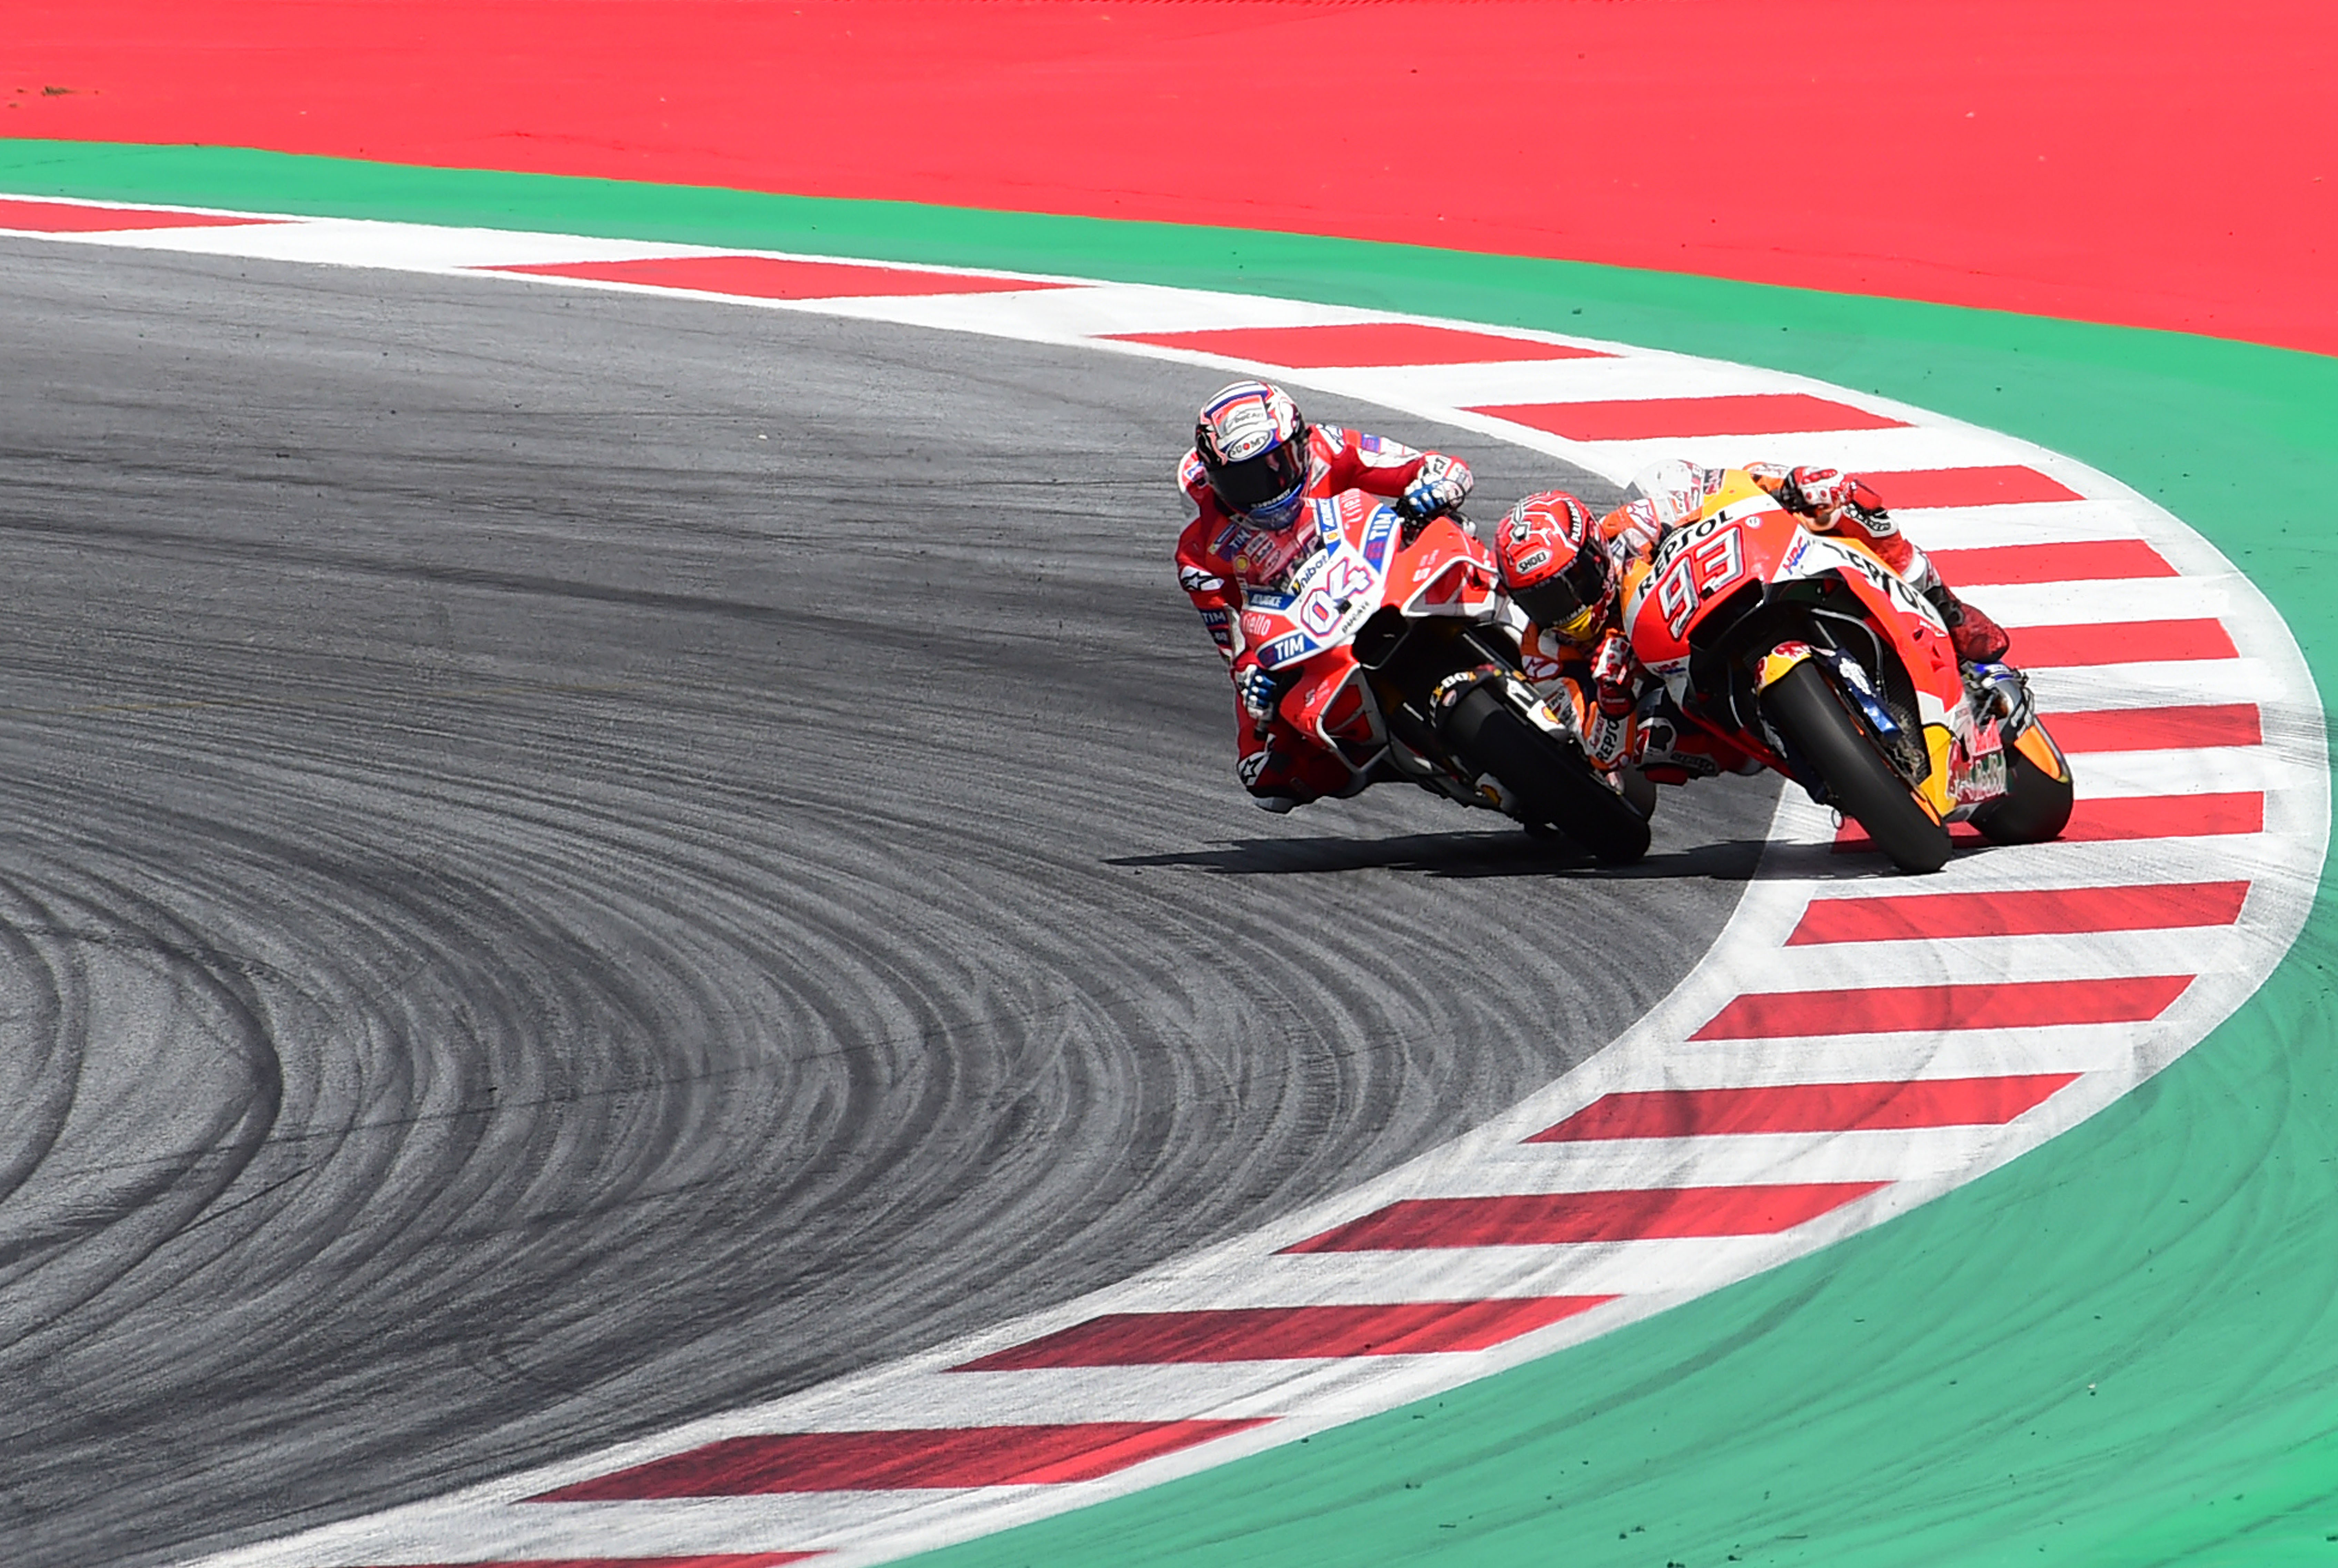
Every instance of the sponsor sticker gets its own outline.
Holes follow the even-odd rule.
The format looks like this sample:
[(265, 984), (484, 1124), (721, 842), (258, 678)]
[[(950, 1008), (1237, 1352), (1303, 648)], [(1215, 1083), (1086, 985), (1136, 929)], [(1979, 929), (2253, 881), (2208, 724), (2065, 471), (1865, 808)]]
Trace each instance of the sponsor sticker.
[(1313, 652), (1317, 644), (1304, 632), (1292, 632), (1266, 644), (1259, 652), (1259, 662), (1262, 666), (1272, 668)]
[(1363, 554), (1368, 563), (1376, 573), (1385, 567), (1390, 544), (1400, 521), (1393, 510), (1383, 507), (1375, 515), (1366, 532), (1363, 541)]

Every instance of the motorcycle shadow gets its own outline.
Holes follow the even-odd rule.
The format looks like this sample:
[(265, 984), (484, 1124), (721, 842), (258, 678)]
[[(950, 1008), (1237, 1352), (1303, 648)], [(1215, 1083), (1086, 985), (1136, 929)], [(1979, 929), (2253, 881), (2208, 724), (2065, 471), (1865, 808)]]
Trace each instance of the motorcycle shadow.
[(1223, 843), (1215, 848), (1111, 858), (1105, 864), (1135, 868), (1179, 867), (1230, 876), (1322, 875), (1369, 870), (1390, 870), (1450, 879), (1528, 877), (1598, 879), (1711, 879), (1745, 881), (1753, 876), (1763, 847), (1760, 840), (1727, 841), (1675, 849), (1658, 849), (1628, 867), (1603, 866), (1571, 842), (1512, 831), (1415, 834), (1377, 838), (1328, 837), (1241, 839)]
[[(1912, 891), (1920, 887), (1924, 879), (1899, 871), (1883, 853), (1862, 843), (1852, 848), (1825, 844), (1779, 844), (1770, 846), (1770, 852), (1751, 878), (1763, 881), (1896, 881), (1907, 884)], [(1954, 840), (1949, 864), (1953, 866), (1982, 855), (2020, 848), (1978, 842), (1961, 838)]]

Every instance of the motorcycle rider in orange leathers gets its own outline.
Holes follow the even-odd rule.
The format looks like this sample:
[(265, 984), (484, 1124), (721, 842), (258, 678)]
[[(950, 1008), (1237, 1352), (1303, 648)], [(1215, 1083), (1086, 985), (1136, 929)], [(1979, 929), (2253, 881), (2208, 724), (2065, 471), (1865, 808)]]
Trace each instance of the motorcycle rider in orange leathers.
[(1237, 775), (1258, 807), (1281, 813), (1326, 795), (1353, 793), (1361, 788), (1343, 761), (1307, 740), (1276, 713), (1276, 682), (1242, 643), (1241, 612), (1245, 588), (1274, 588), (1321, 547), (1306, 504), (1357, 490), (1389, 498), (1410, 518), (1452, 511), (1469, 495), (1474, 476), (1460, 460), (1345, 428), (1308, 425), (1287, 393), (1268, 383), (1246, 379), (1222, 389), (1201, 407), (1192, 448), (1180, 462), (1179, 483), (1193, 514), (1175, 546), (1179, 578), (1231, 671), (1237, 700)]
[[(1621, 621), (1620, 589), (1631, 563), (1646, 561), (1670, 529), (1697, 517), (1708, 484), (1722, 473), (1676, 460), (1655, 465), (1635, 478), (1636, 496), (1592, 523), (1581, 501), (1560, 490), (1522, 499), (1497, 529), (1494, 550), (1506, 592), (1531, 623), (1521, 639), (1528, 677), (1548, 698), (1565, 697), (1573, 707), (1594, 764), (1611, 769), (1627, 757), (1654, 782), (1678, 784), (1694, 776), (1760, 771), (1760, 764), (1733, 746), (1686, 723), (1634, 660)], [(1814, 533), (1834, 534), (1863, 545), (1933, 604), (1949, 628), (1961, 664), (1996, 691), (2008, 715), (2022, 722), (2029, 704), (2021, 675), (2001, 664), (2010, 640), (1990, 617), (1956, 597), (1921, 551), (1899, 532), (1879, 495), (1862, 480), (1832, 468), (1757, 463), (1743, 470)]]
[(1601, 537), (1600, 525), (1579, 497), (1554, 489), (1525, 496), (1496, 526), (1492, 545), (1506, 594), (1529, 622), (1520, 637), (1522, 673), (1547, 702), (1573, 721), (1592, 765), (1611, 773), (1627, 760), (1637, 693), (1628, 642), (1619, 626), (1617, 577)]

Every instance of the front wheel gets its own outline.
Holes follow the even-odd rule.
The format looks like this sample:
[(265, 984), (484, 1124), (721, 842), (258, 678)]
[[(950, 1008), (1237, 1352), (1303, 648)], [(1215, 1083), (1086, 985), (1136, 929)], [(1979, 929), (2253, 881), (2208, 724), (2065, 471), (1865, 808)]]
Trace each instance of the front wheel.
[(1762, 700), (1769, 720), (1802, 760), (1817, 770), (1834, 805), (1865, 829), (1872, 841), (1903, 871), (1926, 874), (1941, 868), (1951, 848), (1948, 830), (1918, 800), (1908, 784), (1883, 758), (1813, 660), (1805, 660), (1768, 688)]
[(1458, 701), (1440, 725), (1443, 739), (1455, 753), (1498, 779), (1511, 791), (1526, 821), (1556, 828), (1590, 851), (1601, 863), (1627, 866), (1644, 858), (1651, 843), (1648, 820), (1626, 798), (1607, 787), (1573, 748), (1551, 736), (1505, 701), (1493, 681), (1477, 684)]

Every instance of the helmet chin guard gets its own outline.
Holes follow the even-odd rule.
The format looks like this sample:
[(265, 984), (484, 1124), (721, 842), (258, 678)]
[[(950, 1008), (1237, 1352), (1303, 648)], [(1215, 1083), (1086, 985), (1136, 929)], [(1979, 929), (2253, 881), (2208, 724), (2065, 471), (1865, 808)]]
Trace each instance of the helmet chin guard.
[(1303, 477), (1302, 482), (1285, 494), (1252, 508), (1243, 514), (1252, 524), (1278, 533), (1288, 530), (1298, 519), (1304, 509), (1305, 486)]

